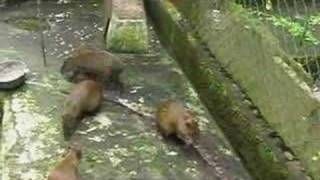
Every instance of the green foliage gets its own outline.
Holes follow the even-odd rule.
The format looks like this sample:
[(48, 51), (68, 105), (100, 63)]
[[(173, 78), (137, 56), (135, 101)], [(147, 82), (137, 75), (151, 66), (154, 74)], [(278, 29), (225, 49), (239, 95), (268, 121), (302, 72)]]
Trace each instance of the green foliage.
[(305, 25), (299, 22), (295, 22), (295, 21), (286, 17), (276, 16), (271, 16), (266, 20), (270, 20), (275, 26), (280, 27), (288, 31), (291, 35), (300, 39), (304, 41), (309, 42), (315, 45), (317, 45), (320, 43), (318, 39), (313, 35), (312, 31), (310, 31), (310, 20), (303, 20), (306, 22), (303, 22)]
[(29, 31), (36, 31), (40, 29), (40, 24), (38, 20), (39, 19), (33, 18), (29, 18), (24, 19), (18, 19), (13, 22), (18, 28), (23, 29)]
[(146, 30), (144, 26), (141, 26), (141, 24), (137, 24), (134, 23), (130, 24), (120, 24), (116, 25), (119, 26), (111, 35), (110, 45), (110, 49), (116, 51), (120, 52), (135, 53), (142, 53), (147, 49), (147, 45), (145, 41), (147, 38)]
[(299, 20), (288, 17), (270, 14), (265, 13), (260, 11), (252, 11), (252, 14), (258, 16), (260, 20), (265, 20), (269, 21), (275, 26), (283, 29), (288, 32), (292, 36), (296, 38), (301, 40), (301, 42), (306, 42), (310, 43), (314, 45), (318, 45), (320, 44), (320, 40), (315, 37), (312, 30), (314, 25), (320, 25), (320, 15), (315, 16), (311, 16), (306, 19)]

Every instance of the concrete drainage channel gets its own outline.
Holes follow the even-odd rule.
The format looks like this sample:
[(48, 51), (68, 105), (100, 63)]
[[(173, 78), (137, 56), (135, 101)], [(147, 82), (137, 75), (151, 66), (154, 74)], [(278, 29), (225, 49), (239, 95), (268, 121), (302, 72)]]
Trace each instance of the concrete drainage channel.
[(191, 82), (199, 94), (200, 98), (205, 104), (220, 126), (237, 152), (238, 152), (247, 168), (255, 179), (270, 179), (274, 180), (295, 179), (303, 180), (311, 178), (304, 173), (304, 169), (299, 161), (294, 156), (290, 149), (283, 142), (274, 130), (266, 123), (256, 107), (251, 102), (244, 92), (219, 63), (206, 47), (206, 44), (201, 42), (200, 38), (195, 34), (191, 33), (190, 27), (183, 17), (175, 7), (172, 2), (155, 0), (151, 1), (145, 0), (146, 10), (154, 25), (161, 42), (171, 55), (177, 60), (184, 72)]

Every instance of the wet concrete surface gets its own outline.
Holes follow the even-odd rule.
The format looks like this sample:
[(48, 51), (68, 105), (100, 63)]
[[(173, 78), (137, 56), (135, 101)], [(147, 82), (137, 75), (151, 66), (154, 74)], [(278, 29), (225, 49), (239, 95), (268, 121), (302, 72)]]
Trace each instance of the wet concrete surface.
[[(0, 9), (0, 61), (10, 59), (21, 60), (28, 64), (30, 71), (25, 85), (15, 91), (0, 93), (4, 104), (4, 114), (2, 128), (1, 154), (2, 180), (39, 180), (46, 179), (47, 173), (60, 159), (68, 144), (75, 142), (82, 144), (83, 148), (83, 158), (81, 162), (80, 169), (82, 179), (107, 180), (145, 179), (152, 180), (178, 180), (251, 179), (222, 133), (201, 103), (189, 83), (173, 60), (160, 45), (150, 26), (150, 48), (148, 54), (117, 54), (125, 63), (125, 71), (122, 78), (126, 85), (126, 91), (119, 97), (119, 93), (112, 91), (106, 91), (106, 99), (117, 99), (130, 108), (147, 116), (140, 116), (128, 109), (106, 100), (98, 113), (92, 116), (85, 118), (70, 142), (64, 141), (60, 124), (60, 115), (65, 94), (73, 85), (65, 80), (59, 71), (64, 59), (68, 56), (73, 49), (83, 45), (103, 49), (104, 45), (102, 36), (103, 22), (101, 4), (91, 1), (73, 1), (69, 4), (59, 5), (52, 1), (44, 1), (41, 7), (47, 27), (44, 36), (48, 66), (44, 67), (42, 61), (41, 42), (40, 33), (37, 28), (33, 31), (21, 28), (14, 20), (24, 18), (34, 18), (36, 14), (36, 5), (30, 1), (22, 4), (18, 7)], [(185, 102), (187, 106), (196, 112), (201, 131), (201, 140), (198, 150), (187, 148), (176, 142), (163, 139), (157, 131), (152, 114), (157, 103), (167, 98), (176, 98)]]

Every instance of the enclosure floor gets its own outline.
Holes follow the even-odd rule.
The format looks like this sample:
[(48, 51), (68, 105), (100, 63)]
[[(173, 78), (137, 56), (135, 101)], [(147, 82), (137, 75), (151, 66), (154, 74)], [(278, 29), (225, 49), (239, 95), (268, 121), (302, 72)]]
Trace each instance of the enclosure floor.
[(0, 10), (0, 62), (9, 59), (16, 59), (26, 62), (30, 69), (26, 84), (14, 92), (0, 92), (2, 99), (5, 103), (4, 109), (5, 113), (2, 123), (2, 134), (0, 159), (2, 180), (39, 180), (46, 179), (48, 172), (60, 159), (68, 144), (76, 141), (81, 143), (83, 147), (83, 157), (80, 167), (80, 172), (82, 179), (93, 180), (124, 180), (128, 179), (147, 180), (207, 180), (222, 179), (226, 180), (245, 179), (251, 179), (222, 133), (199, 100), (196, 94), (173, 59), (169, 57), (159, 43), (150, 26), (150, 48), (148, 54), (118, 54), (125, 63), (125, 71), (122, 78), (126, 85), (126, 90), (121, 96), (115, 91), (106, 91), (107, 99), (120, 99), (130, 107), (141, 113), (151, 113), (159, 101), (172, 97), (183, 101), (196, 112), (200, 124), (201, 134), (199, 153), (176, 142), (163, 139), (155, 128), (154, 118), (139, 116), (128, 109), (114, 104), (106, 100), (98, 113), (85, 119), (70, 142), (63, 141), (60, 119), (64, 96), (63, 92), (70, 90), (73, 84), (66, 81), (60, 73), (60, 67), (63, 61), (73, 49), (83, 45), (103, 49), (102, 30), (103, 15), (99, 1), (73, 1), (69, 4), (59, 5), (52, 1), (44, 1), (41, 10), (50, 27), (45, 34), (45, 43), (47, 59), (47, 68), (43, 64), (42, 53), (40, 44), (40, 32), (29, 29), (37, 23), (36, 16), (37, 8), (33, 1), (24, 3), (19, 6)]

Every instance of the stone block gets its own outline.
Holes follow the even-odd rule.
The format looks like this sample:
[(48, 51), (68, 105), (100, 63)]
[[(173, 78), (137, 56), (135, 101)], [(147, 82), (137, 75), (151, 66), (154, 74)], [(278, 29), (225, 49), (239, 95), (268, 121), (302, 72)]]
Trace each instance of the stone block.
[(143, 53), (147, 51), (148, 45), (148, 32), (147, 23), (142, 0), (118, 0), (116, 1), (109, 1), (107, 2), (113, 6), (111, 7), (107, 7), (108, 11), (112, 11), (110, 16), (110, 12), (106, 12), (107, 16), (111, 17), (109, 23), (107, 33), (105, 34), (106, 44), (106, 48), (114, 52), (133, 53)]

